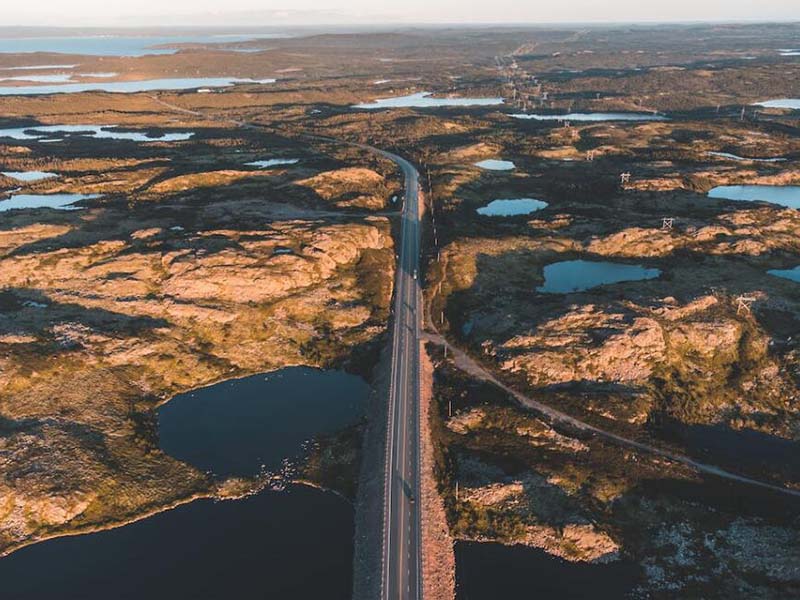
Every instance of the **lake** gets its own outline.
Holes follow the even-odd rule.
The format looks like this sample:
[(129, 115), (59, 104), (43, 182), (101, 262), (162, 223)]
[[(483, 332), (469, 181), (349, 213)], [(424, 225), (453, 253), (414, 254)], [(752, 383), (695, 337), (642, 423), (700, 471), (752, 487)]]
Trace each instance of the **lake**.
[(83, 207), (73, 206), (76, 202), (101, 197), (96, 194), (16, 194), (5, 200), (0, 200), (0, 212), (18, 209), (51, 208), (61, 210), (77, 210)]
[(148, 35), (136, 36), (99, 35), (91, 36), (63, 36), (41, 37), (34, 36), (18, 37), (0, 37), (0, 53), (32, 53), (37, 52), (100, 56), (141, 56), (151, 54), (173, 54), (179, 50), (174, 47), (157, 47), (182, 44), (229, 44), (261, 39), (286, 38), (285, 34), (252, 33), (254, 34), (197, 34), (191, 35), (157, 36)]
[(115, 131), (116, 125), (107, 125), (103, 126), (91, 125), (32, 125), (34, 126), (0, 129), (0, 138), (11, 138), (17, 140), (54, 141), (61, 141), (64, 136), (59, 134), (73, 135), (91, 137), (97, 139), (107, 139), (146, 142), (165, 142), (184, 141), (194, 137), (194, 132), (179, 132), (165, 133), (158, 137), (152, 137), (146, 133), (131, 131)]
[[(56, 598), (63, 600), (132, 600), (168, 598), (172, 600), (226, 600), (232, 598), (351, 598), (354, 520), (352, 505), (335, 494), (292, 484), (284, 492), (266, 491), (242, 500), (218, 502), (203, 499), (114, 530), (46, 541), (20, 550), (0, 561), (0, 576), (3, 597), (25, 600)], [(363, 416), (370, 387), (361, 379), (343, 372), (297, 367), (223, 382), (177, 396), (158, 409), (159, 445), (170, 454), (218, 476), (256, 474), (263, 465), (274, 467), (302, 452), (303, 442), (318, 434), (333, 432), (356, 422)]]
[(793, 99), (785, 98), (783, 99), (777, 99), (755, 103), (754, 106), (760, 106), (768, 108), (785, 108), (797, 110), (800, 110), (800, 99)]
[(455, 545), (457, 600), (531, 599), (535, 598), (567, 600), (606, 599), (623, 599), (642, 581), (642, 573), (637, 564), (627, 561), (618, 561), (606, 564), (573, 563), (550, 555), (540, 549), (521, 546), (509, 546), (493, 543), (459, 542)]
[(200, 500), (117, 529), (75, 537), (55, 539), (25, 548), (0, 560), (0, 578), (3, 598), (16, 600), (56, 599), (61, 600), (202, 600), (305, 598), (350, 599), (352, 584), (353, 530), (353, 508), (337, 495), (291, 485), (285, 492), (265, 492), (243, 500), (219, 502)]
[(597, 112), (593, 113), (578, 113), (556, 114), (536, 114), (520, 113), (509, 115), (514, 118), (524, 120), (549, 121), (565, 121), (588, 122), (617, 121), (664, 121), (669, 120), (665, 117), (660, 115), (649, 113), (632, 113)]
[(547, 203), (540, 200), (529, 198), (522, 198), (518, 199), (500, 199), (494, 200), (485, 206), (477, 209), (477, 213), (484, 216), (501, 217), (524, 215), (540, 210), (547, 207)]
[(715, 157), (737, 161), (759, 162), (768, 163), (784, 162), (788, 159), (779, 157), (773, 158), (758, 158), (742, 157), (731, 153), (710, 151), (707, 154)]
[(800, 208), (800, 186), (741, 185), (719, 186), (712, 189), (707, 193), (709, 198), (739, 201), (763, 201), (790, 208)]
[(293, 457), (301, 451), (303, 442), (319, 434), (332, 433), (354, 423), (364, 412), (369, 387), (361, 378), (341, 372), (297, 367), (283, 369), (276, 372), (227, 381), (177, 396), (158, 409), (159, 436), (161, 448), (168, 454), (216, 475), (256, 475), (263, 464), (270, 469), (277, 469), (284, 458)]
[(791, 269), (779, 269), (767, 270), (768, 274), (786, 279), (792, 281), (800, 283), (800, 265)]
[(352, 105), (352, 108), (365, 109), (406, 108), (406, 107), (417, 108), (461, 107), (476, 106), (490, 106), (503, 104), (503, 99), (498, 97), (490, 98), (468, 98), (446, 97), (433, 97), (430, 92), (422, 92), (404, 96), (378, 99), (373, 102)]
[(38, 95), (91, 92), (126, 93), (133, 93), (164, 90), (184, 90), (200, 88), (223, 88), (241, 84), (246, 85), (250, 84), (255, 85), (274, 83), (276, 79), (257, 79), (217, 77), (202, 77), (200, 78), (173, 78), (131, 81), (72, 83), (67, 83), (52, 85), (14, 86), (0, 86), (0, 96)]
[(38, 171), (19, 172), (12, 171), (8, 172), (1, 172), (2, 175), (23, 182), (34, 182), (49, 178), (57, 177), (57, 173)]
[(257, 167), (262, 169), (269, 168), (276, 166), (297, 164), (299, 161), (299, 159), (268, 159), (266, 160), (262, 160), (245, 163), (247, 167), (248, 166), (252, 166)]
[(640, 266), (620, 263), (577, 260), (572, 260), (549, 264), (544, 267), (544, 284), (536, 288), (536, 292), (549, 293), (567, 293), (587, 290), (602, 285), (624, 282), (651, 279), (659, 277), (661, 273), (658, 269), (648, 269)]
[(487, 170), (512, 170), (516, 168), (516, 165), (511, 161), (502, 160), (494, 159), (488, 159), (474, 163), (474, 166)]

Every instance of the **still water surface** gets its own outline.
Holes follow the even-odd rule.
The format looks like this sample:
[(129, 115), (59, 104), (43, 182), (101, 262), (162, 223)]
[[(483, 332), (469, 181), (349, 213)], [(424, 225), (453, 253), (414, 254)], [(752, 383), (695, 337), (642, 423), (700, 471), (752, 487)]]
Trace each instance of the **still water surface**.
[(660, 273), (659, 269), (649, 269), (640, 266), (620, 263), (576, 260), (548, 264), (544, 268), (544, 285), (537, 287), (536, 291), (546, 293), (567, 293), (581, 291), (602, 285), (631, 281), (651, 279), (659, 277)]
[(710, 198), (738, 201), (763, 201), (790, 208), (800, 208), (800, 186), (736, 185), (732, 186), (719, 186), (710, 190), (708, 194)]
[[(284, 492), (265, 491), (244, 500), (220, 502), (200, 500), (120, 528), (93, 534), (47, 541), (21, 550), (0, 561), (1, 596), (22, 600), (57, 598), (61, 600), (197, 600), (320, 598), (343, 600), (351, 596), (354, 524), (352, 506), (333, 493), (292, 485)], [(257, 473), (262, 463), (272, 468), (301, 451), (302, 442), (317, 434), (332, 432), (361, 419), (369, 390), (364, 380), (346, 373), (303, 368), (287, 368), (277, 372), (228, 381), (177, 396), (158, 410), (160, 445), (166, 452), (217, 475)]]
[(519, 113), (510, 115), (514, 118), (524, 120), (551, 121), (574, 121), (579, 122), (583, 121), (590, 122), (615, 121), (664, 121), (668, 119), (660, 115), (648, 113), (607, 113), (597, 112), (595, 113), (578, 113), (556, 114), (537, 114)]
[(97, 198), (101, 196), (94, 194), (14, 194), (8, 199), (4, 200), (0, 200), (0, 212), (19, 209), (49, 208), (61, 210), (77, 210), (83, 207), (74, 206), (75, 203), (84, 200)]
[(216, 77), (218, 78), (205, 77), (207, 78), (174, 78), (131, 81), (72, 83), (66, 83), (54, 85), (8, 86), (0, 87), (0, 96), (37, 95), (90, 92), (129, 93), (164, 90), (184, 90), (200, 88), (220, 88), (229, 87), (239, 84), (261, 84), (274, 83), (276, 79), (259, 79)]
[(498, 97), (490, 98), (469, 98), (447, 97), (432, 97), (431, 92), (421, 92), (405, 96), (399, 97), (377, 99), (373, 102), (353, 105), (353, 108), (364, 109), (376, 109), (409, 107), (420, 108), (455, 107), (480, 106), (489, 106), (503, 104), (503, 99)]
[(502, 217), (524, 215), (540, 210), (546, 207), (547, 203), (540, 200), (529, 198), (522, 198), (518, 199), (497, 199), (492, 201), (485, 206), (477, 209), (477, 213), (485, 216)]

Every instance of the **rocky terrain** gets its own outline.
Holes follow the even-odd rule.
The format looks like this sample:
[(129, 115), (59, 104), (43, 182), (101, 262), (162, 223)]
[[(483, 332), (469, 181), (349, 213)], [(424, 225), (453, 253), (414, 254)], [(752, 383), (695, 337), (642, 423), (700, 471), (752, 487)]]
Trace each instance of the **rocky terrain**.
[[(346, 365), (360, 371), (376, 357), (390, 314), (399, 177), (392, 163), (331, 139), (365, 142), (404, 155), (419, 165), (428, 203), (423, 276), (431, 325), (505, 385), (600, 429), (783, 487), (800, 490), (798, 397), (800, 305), (797, 283), (767, 273), (800, 265), (797, 210), (762, 202), (733, 202), (706, 197), (718, 185), (799, 185), (799, 113), (755, 106), (760, 100), (800, 96), (796, 83), (800, 59), (779, 52), (796, 46), (796, 25), (729, 25), (709, 27), (516, 28), (302, 36), (243, 44), (251, 53), (189, 45), (175, 55), (137, 57), (0, 56), (2, 67), (80, 62), (84, 70), (116, 72), (115, 81), (187, 76), (276, 78), (275, 84), (244, 84), (213, 91), (1, 97), (0, 127), (91, 124), (151, 135), (144, 141), (111, 141), (72, 134), (51, 142), (0, 139), (0, 164), (4, 171), (50, 170), (59, 176), (27, 184), (0, 175), (0, 202), (16, 192), (100, 194), (67, 211), (40, 209), (0, 213), (0, 553), (43, 538), (119, 524), (200, 496), (241, 494), (259, 482), (214, 479), (160, 452), (154, 409), (177, 393), (231, 377), (294, 365)], [(442, 547), (463, 540), (527, 545), (572, 564), (634, 564), (638, 577), (628, 596), (644, 598), (787, 598), (800, 594), (797, 505), (788, 497), (701, 474), (681, 464), (542, 421), (498, 388), (465, 374), (433, 343), (433, 390), (425, 461), (435, 471), (440, 499), (427, 487), (423, 501), (445, 515), (449, 533), (431, 526)], [(314, 444), (301, 476), (355, 496), (362, 426)], [(552, 293), (537, 291), (553, 263), (578, 260), (638, 266), (657, 272), (652, 278)], [(352, 104), (420, 92), (441, 96), (504, 97), (502, 106), (357, 110)], [(516, 114), (634, 110), (658, 121), (521, 120)], [(542, 210), (515, 217), (486, 217), (475, 211), (494, 199), (533, 198), (548, 203)], [(512, 170), (492, 171), (474, 165), (487, 158), (514, 161)], [(192, 133), (184, 142), (159, 139), (164, 133)], [(425, 568), (439, 575), (448, 558)], [(254, 161), (291, 161), (260, 168)]]
[[(394, 255), (390, 224), (386, 216), (333, 212), (327, 198), (345, 198), (360, 185), (371, 191), (368, 209), (383, 208), (391, 199), (392, 183), (374, 187), (384, 176), (370, 169), (343, 167), (332, 171), (313, 167), (315, 161), (335, 166), (306, 147), (298, 170), (219, 170), (207, 153), (214, 153), (202, 141), (186, 153), (179, 145), (151, 144), (151, 157), (71, 158), (69, 149), (2, 148), (8, 170), (45, 169), (62, 175), (26, 186), (29, 193), (103, 193), (72, 211), (25, 210), (3, 213), (0, 235), (0, 366), (1, 488), (0, 551), (7, 551), (36, 539), (116, 524), (201, 496), (237, 494), (259, 482), (219, 481), (159, 451), (154, 409), (177, 393), (224, 379), (294, 365), (322, 366), (363, 361), (358, 351), (372, 346), (383, 336), (391, 294)], [(229, 146), (238, 132), (214, 133)], [(344, 170), (346, 178), (329, 177)]]

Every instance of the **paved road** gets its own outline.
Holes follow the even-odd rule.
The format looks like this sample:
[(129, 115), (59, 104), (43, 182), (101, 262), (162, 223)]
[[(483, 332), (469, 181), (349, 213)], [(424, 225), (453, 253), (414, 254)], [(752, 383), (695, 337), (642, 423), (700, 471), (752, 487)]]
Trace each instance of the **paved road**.
[(400, 248), (396, 274), (390, 393), (389, 398), (387, 439), (381, 595), (383, 600), (421, 599), (420, 556), (419, 469), (419, 357), (421, 293), (418, 275), (420, 247), (419, 202), (418, 173), (410, 163), (398, 156), (380, 151), (384, 156), (394, 161), (403, 170), (406, 186), (402, 216)]

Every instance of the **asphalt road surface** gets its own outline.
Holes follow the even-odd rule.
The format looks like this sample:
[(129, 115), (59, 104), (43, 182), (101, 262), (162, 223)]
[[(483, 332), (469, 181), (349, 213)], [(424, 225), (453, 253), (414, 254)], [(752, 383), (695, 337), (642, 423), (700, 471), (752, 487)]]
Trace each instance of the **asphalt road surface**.
[(421, 292), (418, 274), (420, 247), (419, 198), (418, 172), (408, 161), (390, 153), (380, 152), (401, 167), (405, 178), (405, 190), (395, 288), (395, 299), (393, 314), (391, 379), (388, 412), (382, 571), (382, 598), (386, 600), (421, 598), (420, 558), (419, 467), (419, 353), (421, 310)]

